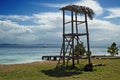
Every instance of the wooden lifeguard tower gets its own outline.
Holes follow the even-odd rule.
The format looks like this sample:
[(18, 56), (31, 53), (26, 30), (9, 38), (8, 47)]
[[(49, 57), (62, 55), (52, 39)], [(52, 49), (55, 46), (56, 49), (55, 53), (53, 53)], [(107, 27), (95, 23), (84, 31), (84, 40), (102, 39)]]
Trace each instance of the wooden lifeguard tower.
[[(62, 59), (63, 66), (64, 64), (65, 66), (67, 62), (68, 65), (68, 62), (71, 58), (72, 60), (72, 65), (74, 68), (75, 62), (76, 57), (78, 59), (80, 58), (75, 56), (75, 50), (74, 52), (75, 45), (79, 44), (80, 42), (81, 44), (80, 37), (81, 36), (86, 36), (87, 46), (87, 52), (88, 64), (92, 63), (91, 62), (90, 55), (90, 50), (89, 35), (88, 28), (87, 15), (92, 21), (93, 17), (93, 13), (94, 14), (93, 10), (88, 7), (75, 5), (70, 5), (66, 6), (59, 9), (62, 10), (63, 14), (63, 39), (62, 46), (60, 54), (60, 58), (61, 56), (62, 58), (59, 59), (57, 66), (61, 63), (61, 59)], [(84, 32), (79, 32), (78, 26), (79, 28), (80, 26), (80, 24), (84, 24), (85, 25), (81, 25), (85, 27), (85, 32), (83, 33)], [(64, 14), (68, 14), (72, 16), (71, 17), (70, 21), (67, 21), (66, 19), (66, 15)], [(83, 16), (84, 18), (84, 20), (82, 21), (78, 20), (78, 15), (80, 19), (80, 16)], [(66, 27), (69, 27), (69, 31), (70, 30), (68, 34), (68, 31), (66, 29)], [(70, 26), (67, 26), (65, 25), (70, 24)]]

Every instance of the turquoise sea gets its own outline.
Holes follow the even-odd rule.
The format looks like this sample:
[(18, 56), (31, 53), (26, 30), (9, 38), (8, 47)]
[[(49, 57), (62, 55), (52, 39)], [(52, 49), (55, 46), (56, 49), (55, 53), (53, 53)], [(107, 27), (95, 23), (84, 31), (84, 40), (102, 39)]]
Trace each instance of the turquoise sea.
[[(0, 64), (15, 64), (24, 63), (28, 63), (38, 61), (42, 61), (41, 58), (42, 56), (47, 55), (59, 55), (60, 53), (60, 48), (0, 48)], [(91, 48), (92, 54), (93, 55), (109, 55), (107, 52), (107, 48)]]

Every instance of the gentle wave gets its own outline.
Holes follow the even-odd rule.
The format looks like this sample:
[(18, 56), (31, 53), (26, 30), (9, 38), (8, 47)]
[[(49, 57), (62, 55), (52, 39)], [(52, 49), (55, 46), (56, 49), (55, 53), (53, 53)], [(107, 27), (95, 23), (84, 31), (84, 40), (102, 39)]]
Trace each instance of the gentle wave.
[[(60, 53), (60, 48), (0, 48), (0, 64), (15, 64), (24, 63), (28, 63), (38, 61), (42, 61), (41, 58), (42, 56), (47, 55), (59, 55)], [(92, 55), (109, 55), (107, 52), (107, 48), (91, 48)]]

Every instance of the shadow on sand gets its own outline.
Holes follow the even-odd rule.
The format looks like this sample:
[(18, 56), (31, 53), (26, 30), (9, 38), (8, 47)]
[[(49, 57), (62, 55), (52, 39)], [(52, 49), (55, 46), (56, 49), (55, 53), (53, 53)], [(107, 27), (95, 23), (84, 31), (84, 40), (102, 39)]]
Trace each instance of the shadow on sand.
[(76, 68), (78, 67), (72, 68), (71, 66), (63, 67), (65, 66), (61, 66), (53, 69), (43, 70), (41, 71), (46, 75), (54, 77), (64, 77), (69, 76), (82, 74), (83, 68)]

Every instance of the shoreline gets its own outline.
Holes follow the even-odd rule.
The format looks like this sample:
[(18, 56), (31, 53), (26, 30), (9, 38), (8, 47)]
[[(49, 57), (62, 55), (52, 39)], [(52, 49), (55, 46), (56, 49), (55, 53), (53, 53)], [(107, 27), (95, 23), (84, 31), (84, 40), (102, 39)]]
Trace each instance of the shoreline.
[[(54, 63), (59, 61), (57, 60), (36, 60), (34, 61), (23, 62), (17, 63), (6, 63), (0, 64), (0, 66), (3, 65), (15, 65), (28, 64), (41, 63)], [(92, 58), (90, 59), (120, 59), (120, 56), (111, 56), (99, 55), (95, 55), (90, 57)], [(82, 58), (79, 60), (84, 60), (82, 59), (86, 60), (88, 58)]]
[(27, 64), (39, 62), (47, 62), (44, 60), (38, 60), (36, 61), (24, 62), (12, 63), (4, 63), (0, 64), (1, 65), (14, 65), (23, 64)]

